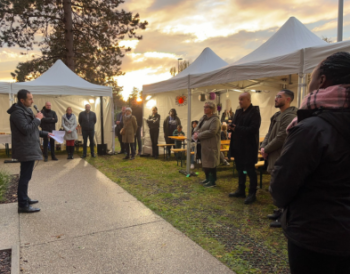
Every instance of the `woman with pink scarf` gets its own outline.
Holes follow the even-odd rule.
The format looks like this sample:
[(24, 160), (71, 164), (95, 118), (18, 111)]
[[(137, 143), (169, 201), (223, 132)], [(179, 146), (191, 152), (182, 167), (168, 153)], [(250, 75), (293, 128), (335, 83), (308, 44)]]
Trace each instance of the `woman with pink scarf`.
[(285, 234), (288, 239), (288, 245), (289, 261), (292, 274), (314, 274), (341, 274), (350, 273), (350, 106), (350, 54), (345, 52), (338, 52), (328, 57), (319, 64), (313, 72), (309, 86), (309, 93), (303, 100), (296, 119), (288, 126), (288, 135), (280, 158), (276, 162), (272, 174), (270, 190), (276, 206), (283, 208), (282, 225)]

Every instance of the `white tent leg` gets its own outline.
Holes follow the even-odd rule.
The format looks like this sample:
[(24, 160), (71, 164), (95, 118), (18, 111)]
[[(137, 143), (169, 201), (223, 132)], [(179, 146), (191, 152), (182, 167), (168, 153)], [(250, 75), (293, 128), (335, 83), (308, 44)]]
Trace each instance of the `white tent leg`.
[(114, 112), (114, 104), (113, 95), (111, 98), (112, 111), (111, 109), (112, 121), (112, 148), (111, 150), (113, 155), (115, 152), (115, 129)]
[(298, 83), (297, 98), (298, 98), (297, 103), (298, 108), (300, 108), (301, 102), (303, 98), (302, 91), (303, 80), (304, 74), (300, 73), (298, 75)]
[(191, 146), (191, 138), (192, 140), (191, 131), (192, 133), (191, 124), (191, 96), (192, 96), (190, 87), (189, 89), (188, 87), (188, 99), (187, 97), (188, 104), (188, 108), (187, 127), (187, 148), (186, 167), (186, 173), (189, 174), (190, 174), (190, 168)]

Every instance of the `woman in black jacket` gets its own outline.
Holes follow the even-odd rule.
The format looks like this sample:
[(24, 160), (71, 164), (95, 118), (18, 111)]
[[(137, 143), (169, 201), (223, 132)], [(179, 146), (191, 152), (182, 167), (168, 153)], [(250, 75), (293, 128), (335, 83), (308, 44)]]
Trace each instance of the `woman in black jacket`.
[(276, 161), (272, 174), (270, 190), (276, 206), (285, 209), (282, 218), (282, 225), (285, 234), (288, 239), (288, 250), (291, 273), (343, 274), (350, 273), (350, 118), (350, 90), (340, 84), (350, 84), (350, 53), (340, 52), (332, 55), (321, 62), (313, 71), (309, 88), (309, 94), (305, 97), (297, 114), (297, 118), (288, 126), (288, 135), (280, 158)]
[(156, 159), (157, 159), (159, 155), (158, 142), (159, 133), (160, 121), (160, 116), (157, 112), (158, 110), (156, 106), (155, 105), (152, 109), (152, 113), (147, 120), (147, 123), (149, 127), (151, 140), (152, 146), (152, 156)]
[[(177, 126), (182, 124), (181, 123), (181, 122), (177, 115), (177, 113), (175, 109), (171, 109), (169, 112), (169, 116), (165, 119), (163, 124), (164, 138), (166, 142), (166, 144), (174, 144), (174, 140), (167, 137), (174, 135), (173, 134), (174, 130), (177, 129)], [(171, 150), (171, 146), (168, 146), (167, 149), (168, 154), (167, 157), (170, 157)]]

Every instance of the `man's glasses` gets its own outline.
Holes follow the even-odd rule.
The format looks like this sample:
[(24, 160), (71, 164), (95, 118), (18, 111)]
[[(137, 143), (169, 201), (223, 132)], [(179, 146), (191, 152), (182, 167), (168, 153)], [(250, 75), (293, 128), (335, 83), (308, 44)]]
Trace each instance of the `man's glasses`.
[(281, 95), (277, 95), (276, 94), (275, 99), (279, 99), (283, 97)]

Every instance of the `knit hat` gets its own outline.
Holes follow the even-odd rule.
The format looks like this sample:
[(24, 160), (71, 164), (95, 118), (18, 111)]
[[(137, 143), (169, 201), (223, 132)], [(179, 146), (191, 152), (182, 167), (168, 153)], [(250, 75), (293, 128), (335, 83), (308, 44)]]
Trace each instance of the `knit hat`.
[(128, 107), (124, 110), (126, 111), (130, 111), (132, 114), (132, 109), (129, 107)]

